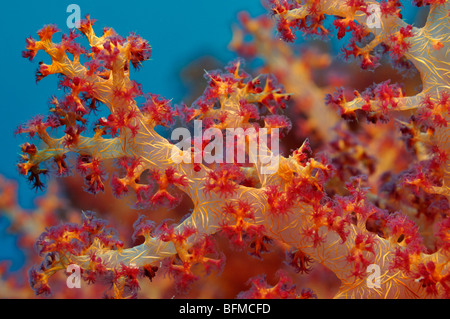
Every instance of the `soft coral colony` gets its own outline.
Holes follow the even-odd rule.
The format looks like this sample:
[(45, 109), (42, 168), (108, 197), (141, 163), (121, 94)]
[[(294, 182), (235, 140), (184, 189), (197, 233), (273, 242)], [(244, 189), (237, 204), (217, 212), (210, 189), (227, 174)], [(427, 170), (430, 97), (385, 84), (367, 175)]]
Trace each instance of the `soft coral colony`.
[[(280, 129), (282, 138), (292, 125), (283, 113), (296, 92), (288, 92), (270, 75), (253, 77), (244, 71), (241, 60), (233, 61), (222, 71), (206, 72), (207, 85), (203, 94), (190, 106), (172, 106), (170, 100), (155, 94), (144, 94), (140, 85), (130, 79), (130, 62), (136, 69), (151, 56), (150, 44), (134, 33), (125, 38), (107, 28), (99, 38), (93, 30), (94, 21), (87, 17), (81, 23), (79, 30), (89, 41), (90, 49), (85, 49), (76, 42), (78, 33), (65, 34), (59, 44), (51, 41), (58, 28), (50, 24), (38, 31), (40, 40), (28, 39), (23, 56), (32, 60), (40, 49), (52, 58), (52, 64), (40, 63), (36, 76), (38, 81), (51, 74), (60, 74), (59, 86), (67, 92), (62, 98), (52, 97), (49, 116), (36, 116), (17, 131), (40, 140), (40, 144), (25, 143), (19, 169), (38, 188), (43, 187), (42, 175), (50, 171), (65, 177), (73, 168), (84, 177), (87, 191), (94, 194), (105, 189), (108, 178), (116, 196), (132, 196), (137, 207), (175, 206), (184, 192), (191, 200), (194, 210), (178, 223), (163, 222), (158, 225), (143, 214), (136, 220), (133, 237), (142, 237), (142, 244), (127, 249), (107, 223), (84, 211), (80, 223), (66, 223), (48, 228), (36, 241), (42, 262), (29, 271), (31, 285), (37, 294), (50, 294), (49, 278), (56, 272), (63, 271), (72, 263), (82, 268), (82, 279), (91, 284), (108, 279), (112, 284), (111, 294), (116, 298), (136, 296), (141, 278), (163, 271), (176, 281), (180, 290), (188, 290), (198, 277), (218, 272), (224, 267), (225, 257), (216, 247), (212, 235), (219, 232), (229, 239), (229, 243), (260, 258), (275, 243), (285, 249), (288, 263), (304, 274), (312, 260), (331, 270), (341, 282), (338, 298), (450, 298), (449, 241), (449, 150), (447, 125), (450, 107), (448, 53), (449, 37), (449, 5), (447, 1), (414, 1), (430, 7), (427, 23), (419, 29), (402, 21), (399, 1), (301, 1), (271, 0), (271, 11), (281, 37), (288, 42), (295, 41), (296, 32), (326, 36), (330, 31), (323, 25), (326, 15), (334, 16), (339, 38), (350, 32), (352, 38), (344, 51), (346, 58), (354, 57), (364, 69), (376, 67), (381, 55), (388, 55), (394, 64), (419, 70), (423, 89), (416, 95), (407, 97), (399, 85), (383, 82), (351, 97), (342, 89), (321, 98), (328, 108), (342, 117), (339, 142), (328, 136), (322, 139), (329, 145), (329, 154), (312, 157), (314, 150), (307, 141), (287, 157), (278, 154), (278, 171), (265, 174), (262, 154), (245, 154), (256, 159), (250, 164), (209, 164), (190, 161), (175, 163), (172, 156), (175, 146), (154, 129), (159, 126), (188, 125), (202, 119), (203, 129), (216, 128), (224, 133), (229, 128)], [(363, 160), (364, 144), (359, 145), (344, 121), (364, 118), (373, 126), (389, 121), (401, 133), (402, 145), (414, 158), (402, 172), (387, 172), (378, 177), (385, 183), (374, 192), (369, 177), (344, 171), (339, 164)], [(289, 278), (283, 273), (278, 284), (271, 287), (260, 277), (251, 281), (252, 288), (239, 296), (245, 298), (307, 298), (315, 295), (309, 290), (297, 291)], [(381, 28), (370, 28), (366, 23), (372, 3), (380, 7)], [(252, 20), (246, 15), (242, 20), (247, 32), (265, 29), (268, 19)], [(377, 265), (380, 270), (377, 286), (368, 285), (369, 265)], [(107, 106), (109, 116), (93, 119), (100, 105)], [(246, 46), (235, 39), (234, 46), (255, 54), (258, 48)], [(208, 146), (193, 140), (192, 160), (199, 149)], [(88, 119), (95, 133), (88, 135)], [(288, 69), (278, 74), (282, 83)], [(303, 85), (290, 81), (289, 89)], [(277, 49), (273, 42), (265, 52)], [(315, 90), (315, 100), (320, 104), (319, 92)], [(107, 165), (111, 160), (117, 164), (114, 169)], [(377, 134), (368, 143), (376, 143)]]

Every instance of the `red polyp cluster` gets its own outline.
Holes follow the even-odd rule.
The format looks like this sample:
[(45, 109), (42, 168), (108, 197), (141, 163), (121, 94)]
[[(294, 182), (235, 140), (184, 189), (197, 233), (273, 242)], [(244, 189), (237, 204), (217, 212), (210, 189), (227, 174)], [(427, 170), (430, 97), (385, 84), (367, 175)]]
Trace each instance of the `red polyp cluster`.
[(137, 115), (133, 110), (129, 111), (124, 109), (120, 109), (114, 114), (110, 114), (107, 119), (103, 118), (99, 119), (97, 126), (104, 126), (104, 131), (109, 130), (109, 134), (114, 137), (118, 135), (120, 130), (128, 129), (132, 137), (136, 136), (138, 129), (138, 125), (133, 123), (135, 123), (135, 119)]
[(366, 274), (366, 270), (369, 265), (373, 263), (374, 259), (374, 235), (372, 234), (366, 234), (358, 233), (355, 239), (354, 246), (347, 257), (347, 261), (354, 264), (354, 271), (350, 274), (355, 277), (364, 278)]
[(188, 238), (196, 233), (196, 229), (192, 227), (186, 227), (181, 230), (176, 230), (174, 226), (175, 225), (167, 225), (167, 222), (163, 222), (157, 229), (158, 236), (159, 236), (161, 240), (167, 242), (167, 241), (171, 241), (175, 244), (181, 246), (183, 245)]
[(269, 251), (267, 245), (271, 243), (270, 238), (265, 235), (265, 227), (262, 225), (257, 225), (255, 222), (255, 215), (251, 205), (247, 202), (240, 200), (235, 204), (227, 203), (224, 208), (227, 219), (221, 226), (221, 230), (236, 248), (243, 249), (247, 247), (252, 250), (248, 253), (261, 259), (261, 254)]
[(351, 40), (348, 46), (343, 48), (343, 52), (345, 56), (345, 59), (349, 60), (352, 56), (360, 63), (360, 67), (364, 70), (373, 70), (377, 68), (380, 64), (378, 62), (380, 59), (379, 53), (371, 54), (370, 51), (365, 50), (362, 48), (360, 48), (354, 40)]
[(439, 240), (438, 245), (438, 247), (442, 250), (444, 254), (449, 254), (450, 252), (450, 221), (448, 218), (441, 221), (438, 225), (438, 230), (436, 234)]
[[(361, 38), (362, 40), (364, 32), (363, 34), (364, 29), (353, 20), (351, 19), (338, 19), (333, 22), (334, 26), (338, 29), (338, 31), (337, 35), (338, 39), (342, 39), (345, 35), (346, 33), (350, 31), (354, 34), (353, 36), (360, 40)], [(355, 43), (354, 41), (353, 44)]]
[(243, 180), (244, 176), (238, 166), (225, 164), (217, 170), (209, 172), (207, 178), (205, 182), (205, 192), (208, 193), (212, 192), (220, 196), (225, 198), (230, 196), (234, 194), (238, 188), (239, 183)]
[(409, 37), (413, 37), (412, 25), (408, 25), (407, 27), (401, 27), (399, 31), (398, 32), (391, 35), (390, 36), (389, 41), (390, 39), (391, 56), (396, 59), (398, 59), (404, 55), (410, 48), (411, 44), (406, 41), (405, 39)]
[(188, 242), (190, 237), (197, 233), (196, 229), (191, 227), (186, 227), (179, 231), (175, 230), (174, 225), (168, 226), (165, 222), (156, 230), (160, 239), (165, 242), (169, 241), (174, 244), (177, 254), (174, 256), (164, 259), (162, 263), (162, 270), (176, 281), (176, 289), (181, 292), (185, 292), (189, 290), (194, 282), (199, 280), (202, 271), (207, 275), (211, 274), (215, 269), (219, 274), (221, 272), (224, 264), (225, 256), (217, 252), (216, 246), (211, 236), (203, 236), (189, 247)]
[(141, 274), (140, 268), (133, 266), (127, 266), (122, 264), (120, 269), (116, 270), (113, 275), (113, 282), (118, 289), (128, 290), (127, 293), (133, 297), (137, 294), (138, 289), (140, 288), (138, 278)]
[(399, 0), (388, 0), (380, 3), (380, 9), (381, 13), (385, 16), (394, 15), (400, 18), (401, 20), (402, 16), (400, 12), (402, 5)]
[(16, 134), (28, 134), (29, 137), (33, 138), (39, 132), (43, 132), (48, 128), (55, 128), (59, 126), (59, 122), (57, 118), (51, 115), (47, 117), (47, 118), (44, 122), (44, 118), (42, 115), (38, 115), (33, 118), (34, 119), (29, 120), (26, 124), (18, 127), (15, 133)]
[(139, 36), (135, 34), (131, 34), (131, 35), (127, 37), (127, 42), (130, 43), (130, 61), (134, 68), (138, 69), (143, 61), (149, 60), (151, 55), (151, 48), (148, 43), (148, 42), (144, 40)]
[(111, 184), (115, 195), (120, 197), (124, 194), (128, 193), (128, 187), (135, 189), (137, 194), (139, 194), (139, 190), (147, 187), (147, 185), (139, 184), (139, 177), (136, 176), (136, 173), (139, 172), (139, 168), (142, 160), (140, 158), (132, 157), (122, 157), (117, 160), (117, 165), (126, 172), (124, 178), (120, 178), (116, 175), (112, 176)]
[(277, 30), (280, 34), (283, 39), (288, 42), (293, 42), (296, 38), (295, 34), (292, 29), (296, 26), (296, 21), (289, 21), (283, 17), (287, 12), (293, 8), (293, 4), (291, 4), (289, 0), (275, 0), (271, 2), (272, 6), (271, 10), (273, 14), (279, 15), (280, 17), (279, 23), (277, 25)]
[(169, 100), (154, 94), (150, 94), (146, 99), (146, 101), (141, 108), (141, 110), (155, 125), (159, 125), (168, 126), (172, 124), (174, 120), (176, 113), (172, 108), (171, 103)]
[(155, 194), (154, 193), (150, 199), (151, 204), (160, 204), (166, 199), (172, 207), (177, 202), (177, 198), (169, 193), (166, 189), (170, 186), (187, 187), (188, 183), (186, 176), (178, 174), (174, 168), (170, 167), (165, 170), (164, 174), (160, 174), (158, 171), (154, 171), (152, 175), (158, 186), (158, 189)]
[(88, 156), (79, 156), (77, 163), (77, 169), (84, 178), (86, 186), (86, 190), (91, 193), (96, 194), (101, 191), (104, 191), (104, 183), (106, 179), (106, 173), (103, 168), (99, 159), (96, 158), (92, 158)]
[(291, 249), (286, 252), (286, 261), (285, 261), (289, 266), (293, 267), (296, 272), (302, 274), (307, 274), (311, 272), (312, 270), (312, 266), (313, 260), (307, 255), (302, 251), (300, 250)]
[(150, 220), (146, 220), (146, 219), (145, 215), (140, 215), (138, 219), (134, 222), (133, 227), (134, 231), (132, 235), (132, 240), (137, 241), (140, 236), (147, 238), (152, 235), (153, 232), (156, 228), (156, 223)]
[(248, 291), (242, 292), (238, 295), (238, 299), (313, 299), (317, 298), (315, 294), (309, 289), (304, 289), (298, 294), (296, 289), (296, 285), (292, 281), (285, 273), (279, 271), (279, 280), (277, 284), (271, 287), (266, 281), (265, 276), (260, 276), (250, 279), (248, 283), (252, 286)]
[(275, 185), (269, 185), (266, 190), (267, 200), (269, 208), (271, 213), (275, 215), (284, 215), (288, 214), (293, 204), (292, 201), (291, 193), (284, 192), (279, 190)]
[(450, 275), (441, 275), (442, 269), (442, 265), (437, 265), (432, 261), (430, 261), (425, 264), (423, 263), (419, 264), (416, 273), (412, 275), (416, 278), (416, 279), (422, 286), (425, 290), (428, 295), (436, 297), (439, 293), (437, 287), (438, 283), (443, 288), (446, 299), (450, 297)]
[(438, 100), (434, 100), (428, 95), (424, 98), (419, 108), (417, 118), (420, 123), (426, 126), (431, 128), (436, 127), (447, 127), (448, 124), (446, 119), (450, 114), (450, 93), (444, 91)]

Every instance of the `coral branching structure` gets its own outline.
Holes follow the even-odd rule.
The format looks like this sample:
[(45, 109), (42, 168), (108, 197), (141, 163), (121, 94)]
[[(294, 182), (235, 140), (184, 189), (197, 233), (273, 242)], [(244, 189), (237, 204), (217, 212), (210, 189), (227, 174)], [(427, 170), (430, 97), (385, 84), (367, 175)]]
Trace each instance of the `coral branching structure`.
[[(37, 189), (43, 187), (42, 176), (50, 172), (64, 177), (73, 169), (84, 177), (87, 191), (95, 194), (105, 189), (108, 180), (116, 196), (131, 196), (138, 207), (176, 206), (184, 193), (192, 200), (193, 208), (180, 222), (165, 221), (158, 225), (143, 215), (136, 220), (133, 237), (142, 239), (142, 244), (127, 248), (108, 224), (86, 211), (79, 223), (66, 223), (48, 228), (37, 240), (36, 245), (43, 260), (29, 271), (31, 285), (37, 294), (50, 294), (50, 276), (74, 264), (81, 268), (82, 278), (89, 283), (108, 279), (112, 284), (112, 296), (118, 298), (137, 296), (140, 277), (153, 278), (160, 270), (175, 280), (179, 289), (185, 291), (200, 277), (222, 271), (226, 257), (216, 248), (212, 235), (218, 233), (229, 239), (230, 245), (246, 250), (259, 258), (275, 244), (285, 248), (289, 263), (302, 273), (308, 272), (309, 262), (313, 260), (331, 270), (342, 283), (336, 298), (448, 298), (450, 294), (448, 188), (449, 176), (448, 116), (450, 108), (448, 55), (449, 35), (449, 4), (445, 1), (421, 1), (431, 9), (424, 28), (411, 27), (401, 19), (398, 1), (272, 1), (272, 11), (280, 35), (289, 42), (294, 40), (296, 31), (326, 35), (329, 31), (322, 25), (326, 15), (338, 16), (334, 23), (340, 36), (350, 31), (353, 36), (345, 55), (358, 58), (363, 68), (375, 67), (379, 47), (399, 63), (414, 65), (421, 74), (423, 89), (415, 96), (405, 96), (400, 86), (383, 82), (349, 100), (341, 90), (325, 99), (345, 119), (355, 118), (360, 112), (375, 124), (392, 119), (400, 127), (408, 146), (418, 159), (402, 173), (383, 176), (386, 180), (385, 196), (372, 193), (365, 177), (360, 175), (336, 178), (341, 173), (326, 155), (313, 156), (307, 140), (288, 156), (278, 155), (274, 143), (262, 140), (262, 133), (279, 133), (282, 138), (292, 125), (283, 113), (293, 92), (286, 92), (272, 75), (252, 76), (244, 72), (241, 59), (232, 62), (222, 71), (205, 72), (207, 86), (203, 94), (190, 106), (172, 106), (170, 100), (155, 94), (144, 94), (140, 85), (130, 79), (130, 62), (136, 69), (151, 56), (151, 45), (134, 33), (125, 38), (106, 28), (100, 38), (93, 30), (94, 21), (87, 16), (78, 29), (87, 38), (90, 48), (83, 48), (75, 41), (79, 33), (72, 32), (56, 44), (52, 40), (56, 27), (48, 24), (38, 32), (40, 40), (29, 38), (23, 56), (32, 60), (41, 49), (51, 57), (52, 64), (40, 63), (36, 76), (38, 81), (51, 74), (60, 74), (59, 86), (67, 93), (61, 98), (53, 97), (48, 117), (38, 116), (18, 128), (18, 132), (39, 139), (39, 144), (25, 143), (19, 169)], [(250, 290), (241, 294), (241, 298), (312, 298), (315, 294), (309, 290), (297, 291), (285, 274), (280, 274), (280, 283), (270, 288), (262, 276), (252, 280)], [(203, 141), (196, 134), (183, 149), (157, 132), (157, 126), (171, 127), (180, 123), (203, 135)], [(409, 216), (411, 209), (418, 213), (434, 211), (431, 217), (435, 228), (433, 247), (425, 245), (421, 230)], [(227, 143), (226, 150), (213, 149), (207, 141), (225, 139), (231, 130), (246, 129), (243, 141), (249, 148)], [(380, 26), (373, 28), (367, 26), (371, 5), (380, 7)], [(244, 153), (244, 164), (236, 155), (211, 163), (197, 157), (223, 159), (230, 147)], [(99, 106), (106, 106), (109, 115), (95, 119)], [(117, 168), (106, 171), (107, 162), (115, 162)], [(268, 166), (268, 158), (276, 160), (276, 169)], [(93, 124), (94, 134), (88, 135), (88, 124)], [(397, 115), (408, 112), (409, 120)], [(339, 143), (336, 152), (346, 146)], [(256, 142), (258, 152), (251, 145)]]

